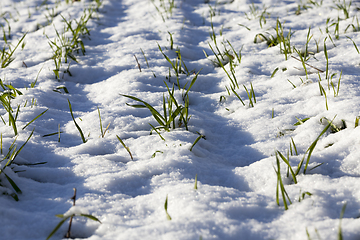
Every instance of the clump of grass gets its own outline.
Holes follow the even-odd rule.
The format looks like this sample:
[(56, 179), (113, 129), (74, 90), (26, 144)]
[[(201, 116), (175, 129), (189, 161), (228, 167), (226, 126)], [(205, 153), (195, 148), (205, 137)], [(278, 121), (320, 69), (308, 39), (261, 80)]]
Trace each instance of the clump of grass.
[[(2, 105), (8, 114), (9, 118), (9, 126), (12, 126), (14, 133), (15, 136), (19, 134), (17, 129), (16, 122), (18, 115), (20, 111), (20, 106), (19, 104), (17, 108), (15, 113), (14, 109), (11, 106), (11, 100), (18, 96), (19, 95), (23, 95), (22, 92), (17, 89), (10, 84), (4, 84), (2, 80), (0, 78), (0, 85), (3, 90), (1, 94), (0, 95), (0, 101)], [(29, 122), (22, 128), (23, 130), (32, 123), (38, 118), (44, 114), (47, 110), (45, 110)], [(4, 119), (0, 116), (5, 125), (6, 124)], [(32, 106), (36, 104), (33, 99)], [(25, 105), (26, 107), (26, 102)]]
[(300, 59), (300, 60), (305, 71), (306, 79), (308, 79), (308, 72), (306, 66), (305, 60), (306, 62), (306, 60), (300, 52), (301, 51), (297, 50), (294, 46), (294, 51), (299, 55)]
[[(333, 33), (336, 40), (339, 40), (340, 38), (340, 23), (341, 19), (339, 18), (337, 18), (337, 22), (335, 19), (335, 22), (334, 22), (329, 26), (332, 27), (334, 26), (334, 33)], [(330, 37), (330, 33), (328, 36)]]
[(250, 83), (251, 88), (250, 89), (250, 90), (247, 89), (245, 85), (243, 85), (243, 86), (247, 93), (249, 101), (249, 107), (254, 107), (254, 105), (256, 102), (256, 98), (252, 83)]
[[(1, 179), (2, 174), (11, 186), (13, 188), (14, 192), (10, 193), (6, 192), (2, 192), (2, 194), (9, 195), (16, 201), (20, 200), (19, 199), (18, 194), (21, 194), (22, 192), (18, 186), (12, 178), (7, 174), (6, 175), (5, 169), (9, 167), (14, 163), (15, 159), (33, 135), (34, 129), (33, 129), (31, 133), (27, 139), (18, 150), (16, 144), (17, 136), (14, 140), (9, 149), (8, 153), (4, 156), (2, 160), (0, 160), (0, 165), (2, 166), (0, 169), (0, 186), (5, 188), (5, 186), (1, 183), (3, 179)], [(1, 136), (1, 152), (2, 150), (2, 134)], [(2, 163), (4, 162), (5, 164)]]
[(85, 54), (85, 47), (83, 41), (81, 40), (81, 36), (90, 36), (90, 33), (86, 25), (91, 18), (92, 16), (92, 12), (86, 13), (86, 9), (83, 15), (81, 16), (79, 21), (75, 20), (75, 28), (72, 27), (72, 21), (67, 21), (61, 14), (61, 16), (64, 21), (66, 25), (66, 30), (64, 31), (70, 31), (72, 35), (72, 37), (70, 40), (70, 44), (72, 49), (78, 53), (79, 53), (80, 50), (84, 56)]
[(300, 15), (304, 9), (305, 11), (309, 9), (309, 8), (313, 8), (311, 6), (304, 4), (298, 4), (298, 6), (296, 10), (295, 9), (295, 14), (298, 15)]
[(306, 160), (303, 172), (305, 175), (309, 164), (312, 153), (314, 150), (317, 144), (317, 143), (321, 137), (331, 126), (333, 119), (323, 130), (319, 135), (309, 147), (306, 151), (303, 158), (302, 159), (299, 163), (297, 169), (295, 173), (295, 175), (298, 175), (306, 158)]
[(249, 6), (250, 13), (245, 13), (245, 18), (249, 19), (247, 20), (252, 20), (258, 18), (259, 18), (259, 22), (261, 29), (263, 26), (263, 24), (266, 24), (266, 18), (269, 17), (270, 17), (270, 13), (267, 12), (267, 7), (263, 6), (263, 10), (261, 12), (260, 8), (253, 3)]
[(15, 57), (14, 59), (13, 55), (15, 51), (24, 39), (27, 33), (25, 33), (14, 48), (11, 48), (11, 46), (9, 43), (6, 49), (6, 46), (4, 45), (3, 49), (0, 49), (0, 56), (1, 68), (6, 68), (10, 63), (14, 61)]
[(171, 98), (168, 98), (168, 105), (166, 108), (166, 103), (164, 95), (163, 98), (163, 108), (164, 114), (162, 115), (152, 106), (146, 102), (142, 100), (132, 96), (126, 95), (121, 95), (123, 96), (139, 102), (143, 104), (141, 104), (131, 105), (127, 103), (127, 105), (136, 108), (147, 108), (151, 113), (160, 126), (156, 129), (164, 129), (168, 132), (171, 127), (171, 123), (174, 123), (174, 127), (175, 125), (175, 119), (178, 115), (182, 109), (177, 107), (174, 111), (172, 108), (173, 107), (172, 100)]
[(165, 59), (169, 62), (172, 68), (175, 73), (177, 80), (177, 85), (180, 91), (179, 74), (185, 74), (189, 75), (190, 73), (187, 68), (184, 62), (183, 62), (181, 54), (179, 48), (176, 52), (177, 56), (176, 60), (172, 61), (171, 61), (169, 57), (164, 53), (159, 44), (158, 43), (158, 47), (160, 51), (163, 55)]
[[(49, 44), (54, 53), (53, 54), (52, 59), (54, 60), (55, 68), (53, 71), (57, 79), (61, 79), (59, 74), (62, 64), (62, 59), (64, 59), (64, 63), (68, 64), (68, 68), (63, 72), (69, 74), (71, 77), (71, 73), (69, 70), (70, 64), (70, 60), (78, 62), (76, 58), (74, 53), (78, 53), (81, 51), (84, 56), (85, 54), (85, 47), (83, 42), (81, 39), (82, 36), (91, 35), (86, 25), (92, 16), (93, 10), (85, 10), (79, 21), (75, 20), (75, 24), (74, 25), (72, 20), (69, 21), (61, 15), (65, 23), (64, 32), (60, 35), (56, 28), (55, 30), (57, 37), (52, 42), (49, 38)], [(66, 31), (72, 33), (72, 37), (70, 38), (65, 35)]]
[[(217, 54), (209, 43), (209, 46), (212, 51), (217, 59), (216, 64), (220, 64), (219, 65), (224, 71), (228, 77), (231, 83), (230, 86), (232, 89), (239, 88), (238, 82), (235, 75), (234, 64), (233, 66), (232, 61), (228, 60), (231, 62), (230, 67), (230, 71), (231, 75), (230, 76), (229, 72), (225, 69), (223, 61), (225, 60), (225, 59), (222, 54)], [(207, 58), (209, 56), (204, 52)], [(227, 58), (229, 57), (225, 54), (225, 55)], [(231, 55), (230, 58), (228, 59), (231, 59)], [(223, 59), (220, 59), (221, 58)]]
[[(159, 7), (155, 4), (155, 0), (151, 0), (152, 3), (161, 17), (162, 17), (163, 22), (165, 22), (165, 18), (168, 19), (171, 18), (174, 8), (176, 8), (175, 4), (175, 0), (168, 0), (167, 2), (164, 0), (159, 0)], [(165, 17), (163, 16), (165, 15)]]
[(289, 59), (288, 58), (288, 54), (292, 54), (290, 40), (293, 33), (292, 33), (290, 28), (289, 30), (288, 35), (284, 36), (284, 30), (282, 25), (278, 18), (277, 21), (277, 22), (275, 30), (276, 30), (277, 38), (277, 42), (279, 43), (280, 47), (280, 52), (284, 54), (285, 56), (285, 60)]
[(257, 18), (259, 13), (259, 7), (254, 4), (254, 2), (252, 2), (250, 6), (249, 4), (249, 11), (250, 9), (249, 13), (245, 13), (245, 17), (249, 20), (251, 20)]
[[(10, 84), (4, 84), (2, 80), (0, 78), (0, 85), (3, 90), (3, 91), (0, 96), (0, 101), (2, 105), (8, 114), (9, 118), (9, 126), (12, 126), (14, 133), (15, 137), (18, 133), (16, 124), (16, 120), (20, 109), (20, 105), (18, 105), (16, 112), (16, 114), (11, 106), (11, 100), (15, 98), (18, 95), (22, 95), (22, 93)], [(6, 124), (4, 119), (1, 117), (2, 121), (3, 119), (4, 124)], [(13, 114), (14, 112), (15, 116)]]
[(120, 94), (123, 96), (129, 98), (133, 100), (142, 103), (140, 104), (133, 104), (133, 105), (126, 103), (129, 106), (136, 108), (147, 108), (151, 113), (154, 118), (160, 126), (156, 127), (150, 124), (152, 128), (151, 132), (154, 131), (159, 134), (162, 140), (165, 140), (161, 135), (159, 131), (160, 130), (170, 131), (170, 129), (176, 129), (176, 117), (179, 121), (179, 128), (183, 123), (187, 131), (188, 129), (188, 123), (190, 119), (188, 108), (189, 106), (189, 102), (188, 91), (186, 92), (185, 97), (185, 106), (179, 104), (174, 96), (174, 84), (170, 90), (166, 82), (164, 82), (167, 88), (169, 96), (165, 98), (165, 95), (163, 95), (163, 100), (162, 104), (163, 108), (163, 114), (157, 111), (153, 106), (146, 102), (138, 98), (132, 96)]
[(291, 40), (291, 36), (292, 36), (294, 32), (292, 32), (290, 27), (288, 34), (287, 32), (287, 35), (285, 35), (283, 26), (280, 21), (281, 20), (277, 19), (276, 26), (274, 29), (276, 33), (276, 36), (275, 36), (268, 34), (268, 36), (264, 36), (266, 35), (262, 33), (255, 35), (254, 42), (255, 43), (266, 41), (268, 47), (272, 47), (278, 45), (280, 46), (280, 53), (284, 54), (285, 56), (285, 60), (289, 59), (288, 58), (288, 55), (292, 53)]
[[(54, 62), (55, 66), (55, 68), (53, 71), (57, 79), (60, 79), (60, 69), (62, 65), (62, 59), (64, 58), (64, 63), (69, 63), (70, 67), (70, 63), (68, 59), (70, 59), (76, 62), (78, 62), (76, 58), (73, 53), (73, 49), (71, 48), (70, 39), (65, 36), (65, 34), (64, 34), (60, 36), (59, 32), (55, 29), (55, 30), (57, 37), (52, 42), (49, 38), (49, 44), (54, 53), (53, 54), (52, 58)], [(71, 75), (70, 71), (67, 72)]]
[[(303, 174), (306, 174), (312, 153), (314, 150), (321, 136), (330, 128), (335, 128), (335, 126), (332, 122), (334, 121), (328, 121), (328, 124), (315, 140), (306, 151), (303, 157), (299, 163), (298, 163), (296, 171), (292, 169), (294, 168), (290, 164), (290, 154), (293, 155), (293, 154), (298, 155), (298, 152), (293, 138), (291, 138), (290, 147), (290, 151), (287, 152), (287, 158), (280, 152), (276, 150), (275, 152), (277, 167), (277, 169), (274, 169), (277, 175), (277, 180), (276, 201), (278, 205), (280, 205), (279, 200), (280, 191), (281, 193), (285, 209), (286, 211), (288, 208), (288, 204), (291, 204), (291, 200), (287, 194), (281, 177), (280, 168), (280, 159), (287, 165), (287, 178), (291, 174), (292, 179), (295, 184), (297, 184), (297, 176), (298, 176), (306, 158)], [(302, 120), (298, 119), (298, 123), (302, 125)], [(313, 169), (321, 165), (322, 163), (312, 168)]]
[(336, 7), (334, 7), (338, 10), (343, 11), (343, 12), (345, 19), (348, 19), (350, 15), (349, 16), (350, 9), (352, 2), (353, 1), (349, 1), (348, 5), (345, 0), (342, 1), (344, 2), (340, 3), (340, 1), (337, 3), (335, 3)]

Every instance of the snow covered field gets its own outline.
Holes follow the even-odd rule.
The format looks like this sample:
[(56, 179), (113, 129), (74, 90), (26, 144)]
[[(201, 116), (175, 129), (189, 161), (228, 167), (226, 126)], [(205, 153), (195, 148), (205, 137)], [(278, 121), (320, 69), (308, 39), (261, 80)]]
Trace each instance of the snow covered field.
[[(92, 0), (0, 0), (1, 91), (0, 130), (1, 135), (0, 186), (0, 238), (5, 240), (46, 239), (61, 220), (56, 214), (77, 214), (72, 221), (71, 237), (78, 239), (181, 239), (185, 240), (196, 239), (360, 239), (360, 129), (359, 125), (360, 105), (360, 44), (360, 1), (326, 0), (254, 0)], [(68, 233), (68, 219), (49, 239), (62, 239)], [(101, 223), (79, 215), (80, 213), (95, 216)], [(76, 187), (76, 207), (72, 201)]]

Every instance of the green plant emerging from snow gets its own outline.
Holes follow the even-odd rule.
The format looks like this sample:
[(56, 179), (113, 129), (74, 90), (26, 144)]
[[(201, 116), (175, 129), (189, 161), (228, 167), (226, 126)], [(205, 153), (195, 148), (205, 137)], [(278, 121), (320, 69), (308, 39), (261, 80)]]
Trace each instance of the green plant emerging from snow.
[[(168, 19), (172, 16), (173, 10), (176, 6), (175, 5), (175, 0), (167, 0), (167, 2), (164, 0), (159, 0), (159, 6), (156, 5), (155, 0), (151, 0), (152, 3), (162, 18), (162, 19), (165, 23), (165, 18), (167, 19)], [(165, 14), (165, 17), (164, 16)]]
[(97, 222), (101, 223), (101, 221), (97, 218), (92, 215), (85, 213), (77, 211), (79, 210), (74, 210), (75, 206), (76, 198), (76, 190), (74, 187), (74, 195), (71, 199), (73, 200), (73, 209), (74, 211), (69, 210), (69, 212), (65, 214), (58, 214), (55, 216), (62, 219), (48, 236), (46, 239), (47, 240), (51, 238), (67, 220), (70, 219), (69, 221), (69, 225), (68, 230), (65, 236), (65, 238), (70, 238), (71, 236), (71, 229), (73, 218), (76, 216), (84, 217)]
[[(9, 175), (9, 171), (8, 174), (6, 173), (8, 169), (13, 164), (15, 159), (30, 139), (32, 136), (34, 132), (34, 130), (33, 130), (27, 139), (22, 145), (19, 149), (17, 149), (17, 145), (15, 144), (17, 139), (16, 137), (15, 139), (9, 148), (9, 149), (8, 153), (4, 156), (2, 160), (0, 160), (0, 187), (5, 188), (0, 190), (2, 194), (9, 195), (15, 199), (17, 202), (19, 199), (17, 194), (23, 193), (22, 192), (13, 179)], [(3, 175), (15, 192), (9, 192), (1, 182), (2, 182), (2, 177)], [(2, 141), (2, 134), (1, 136), (1, 143)], [(2, 146), (1, 149), (2, 151)]]
[(181, 123), (185, 125), (186, 130), (188, 130), (188, 122), (190, 118), (188, 115), (188, 98), (187, 98), (185, 106), (179, 105), (177, 101), (174, 96), (174, 85), (171, 90), (168, 88), (169, 97), (165, 97), (163, 94), (163, 114), (161, 114), (152, 106), (148, 103), (138, 98), (132, 96), (126, 95), (121, 95), (131, 99), (141, 103), (142, 104), (134, 104), (132, 105), (127, 103), (127, 105), (136, 108), (147, 108), (151, 113), (154, 118), (160, 126), (154, 127), (150, 124), (153, 130), (157, 132), (162, 129), (168, 131), (172, 128), (176, 128), (176, 118), (178, 118), (180, 126)]
[(166, 196), (166, 201), (165, 199), (164, 207), (167, 219), (169, 220), (173, 220), (172, 219), (167, 210), (168, 208), (168, 196)]
[(276, 35), (274, 36), (270, 34), (267, 33), (267, 37), (265, 34), (261, 33), (257, 34), (254, 39), (254, 43), (256, 43), (266, 41), (268, 47), (272, 47), (278, 45), (280, 46), (280, 53), (281, 53), (285, 55), (285, 60), (287, 60), (289, 55), (292, 53), (291, 41), (291, 36), (292, 36), (294, 32), (292, 32), (290, 28), (287, 34), (285, 34), (283, 26), (279, 19), (277, 19), (276, 26), (274, 29), (276, 33)]
[[(14, 61), (15, 57), (14, 59), (13, 55), (15, 51), (19, 46), (24, 39), (26, 35), (26, 33), (25, 33), (14, 48), (11, 48), (11, 46), (9, 43), (6, 49), (6, 47), (5, 44), (1, 50), (0, 48), (0, 54), (1, 68), (6, 68), (10, 63)], [(5, 42), (7, 42), (6, 40)]]
[[(289, 204), (292, 204), (291, 200), (286, 191), (284, 185), (281, 174), (280, 167), (280, 159), (287, 165), (288, 172), (287, 177), (289, 177), (289, 173), (291, 173), (292, 181), (293, 179), (294, 184), (298, 184), (297, 176), (299, 175), (302, 168), (304, 164), (304, 167), (303, 174), (306, 174), (310, 161), (311, 156), (320, 138), (329, 128), (334, 129), (341, 131), (333, 124), (333, 120), (329, 121), (328, 119), (324, 118), (328, 123), (327, 125), (305, 152), (304, 156), (298, 164), (296, 170), (294, 170), (290, 163), (289, 151), (286, 158), (280, 151), (275, 151), (276, 160), (276, 164), (277, 168), (274, 167), (277, 176), (276, 199), (277, 204), (280, 205), (280, 192), (282, 197), (285, 210), (287, 210)], [(298, 154), (297, 149), (293, 139), (291, 137), (290, 150), (291, 155), (293, 155), (293, 149), (296, 156)], [(305, 121), (298, 119), (298, 124), (303, 124)], [(312, 168), (313, 169), (323, 164), (322, 163)], [(305, 161), (305, 166), (304, 163)]]
[(71, 116), (75, 125), (79, 132), (82, 139), (83, 143), (85, 143), (88, 141), (85, 138), (83, 133), (80, 127), (77, 123), (74, 117), (72, 110), (72, 106), (69, 99), (68, 100), (69, 108)]
[[(64, 63), (68, 64), (68, 66), (64, 73), (68, 73), (71, 77), (71, 73), (69, 70), (70, 64), (70, 60), (78, 62), (77, 58), (76, 58), (74, 53), (78, 53), (81, 51), (84, 56), (85, 54), (85, 47), (81, 37), (88, 35), (91, 35), (86, 25), (92, 16), (93, 9), (84, 10), (84, 14), (81, 16), (79, 21), (75, 20), (75, 25), (72, 20), (66, 20), (61, 14), (61, 16), (65, 23), (64, 32), (60, 35), (56, 28), (55, 30), (57, 38), (53, 40), (49, 40), (49, 44), (53, 52), (52, 58), (56, 67), (53, 71), (57, 79), (60, 79), (60, 71), (62, 64), (62, 60), (64, 60)], [(66, 35), (67, 31), (71, 33), (71, 38)]]

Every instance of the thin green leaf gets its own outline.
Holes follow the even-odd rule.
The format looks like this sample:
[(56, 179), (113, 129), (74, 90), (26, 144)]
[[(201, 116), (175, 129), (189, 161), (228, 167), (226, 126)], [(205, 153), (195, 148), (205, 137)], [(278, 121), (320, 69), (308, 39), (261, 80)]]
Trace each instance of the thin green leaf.
[(101, 221), (97, 218), (94, 216), (87, 214), (81, 214), (79, 215), (90, 219), (98, 222), (101, 223)]
[(286, 164), (289, 168), (293, 179), (295, 184), (297, 184), (297, 181), (295, 173), (293, 171), (291, 166), (289, 162), (281, 153), (282, 152), (276, 151), (275, 150), (276, 156), (276, 158), (278, 158), (278, 154), (281, 158)]
[(154, 126), (149, 123), (149, 124), (152, 128), (152, 130), (154, 130), (164, 142), (165, 140), (160, 133)]
[(117, 135), (116, 135), (118, 139), (124, 148), (126, 149), (129, 154), (131, 158), (132, 161), (133, 159), (133, 157), (130, 151), (129, 147), (127, 147), (120, 137)]
[(204, 135), (200, 135), (200, 136), (196, 138), (196, 139), (192, 145), (190, 149), (191, 152), (193, 148), (197, 143), (203, 136)]
[(34, 128), (31, 133), (27, 139), (22, 145), (16, 152), (14, 150), (14, 155), (12, 159), (13, 160), (15, 160), (16, 157), (21, 151), (28, 142), (32, 136), (34, 132), (35, 128)]
[[(166, 121), (162, 115), (161, 117), (161, 114), (149, 104), (148, 103), (137, 98), (132, 96), (120, 94), (123, 96), (131, 99), (142, 103), (149, 109), (153, 116), (160, 125), (165, 127), (166, 126), (165, 121)], [(143, 106), (141, 105), (128, 105), (130, 106), (138, 108), (143, 108)]]
[(9, 113), (9, 120), (11, 125), (12, 125), (14, 132), (15, 136), (18, 135), (17, 129), (16, 125), (15, 120), (11, 112), (12, 111), (7, 112)]
[(65, 221), (71, 217), (72, 216), (69, 216), (61, 220), (58, 224), (49, 235), (46, 239), (47, 240), (51, 238), (62, 225)]
[(7, 179), (13, 188), (17, 193), (22, 193), (22, 191), (20, 189), (12, 179), (4, 172), (4, 174)]
[(195, 176), (195, 180), (194, 189), (197, 190), (198, 189), (197, 186), (197, 173)]
[(186, 96), (190, 90), (192, 86), (193, 86), (197, 79), (198, 75), (202, 69), (200, 69), (196, 74), (192, 80), (184, 96)]
[(168, 213), (167, 209), (168, 205), (168, 196), (166, 196), (166, 198), (164, 206), (166, 214), (168, 220), (172, 220), (172, 219)]
[(82, 131), (78, 124), (77, 124), (73, 115), (71, 104), (68, 98), (68, 102), (71, 116), (73, 120), (75, 125), (79, 132), (81, 136), (83, 143), (86, 143), (87, 140), (86, 140)]
[(47, 109), (41, 113), (32, 120), (21, 129), (23, 130), (33, 122), (48, 111), (48, 109)]

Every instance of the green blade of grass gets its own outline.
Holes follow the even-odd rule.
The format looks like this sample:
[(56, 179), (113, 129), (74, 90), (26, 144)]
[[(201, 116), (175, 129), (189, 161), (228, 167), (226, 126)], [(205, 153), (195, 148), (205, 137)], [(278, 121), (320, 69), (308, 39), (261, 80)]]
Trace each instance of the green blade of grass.
[(167, 209), (168, 205), (168, 196), (166, 196), (166, 201), (165, 199), (164, 207), (167, 219), (169, 220), (173, 220), (172, 219), (168, 213)]
[(133, 160), (133, 157), (129, 148), (130, 147), (127, 147), (120, 137), (117, 135), (116, 135), (118, 139), (124, 148), (126, 149), (130, 156), (131, 160)]
[(278, 158), (278, 154), (283, 161), (284, 161), (289, 168), (293, 179), (295, 184), (297, 184), (297, 181), (295, 173), (293, 171), (291, 166), (289, 162), (281, 153), (282, 152), (276, 151), (275, 150), (276, 156), (276, 158)]
[(194, 189), (197, 190), (198, 189), (197, 184), (197, 173), (195, 176), (195, 180)]
[(47, 240), (51, 238), (57, 231), (67, 219), (68, 219), (72, 216), (68, 216), (68, 217), (62, 219), (58, 224), (48, 236), (46, 239)]
[(163, 141), (165, 141), (165, 138), (163, 138), (159, 131), (152, 125), (149, 123), (149, 124), (152, 128), (152, 130), (156, 132)]
[(198, 75), (202, 69), (200, 69), (196, 74), (192, 80), (187, 90), (186, 91), (186, 92), (184, 96), (186, 96), (190, 90), (191, 88), (194, 84), (197, 79)]
[(70, 113), (75, 125), (79, 132), (81, 136), (83, 143), (86, 143), (87, 141), (85, 138), (83, 133), (81, 129), (75, 120), (74, 115), (73, 117), (72, 107), (70, 102), (69, 99), (67, 99), (68, 101), (70, 112)]
[[(298, 152), (294, 141), (292, 137), (291, 138), (292, 145), (294, 149), (296, 155), (298, 155)], [(291, 146), (291, 145), (290, 144), (290, 146)]]
[(28, 123), (21, 129), (23, 130), (33, 122), (48, 111), (48, 109), (47, 109), (41, 113)]
[(4, 172), (5, 177), (6, 177), (10, 184), (16, 192), (17, 193), (22, 193), (22, 191), (20, 189), (12, 179), (5, 173)]
[(1, 67), (2, 68), (6, 68), (14, 59), (11, 58), (15, 51), (18, 47), (20, 44), (24, 39), (27, 34), (26, 32), (21, 39), (20, 39), (18, 43), (15, 47), (15, 48), (11, 50), (11, 51), (6, 58), (2, 60)]
[(96, 221), (100, 223), (102, 222), (100, 220), (94, 216), (87, 214), (81, 214), (79, 215), (85, 217), (94, 221)]
[(245, 104), (241, 98), (235, 90), (235, 88), (234, 90), (231, 86), (231, 89), (235, 96), (240, 100), (243, 105), (244, 107), (245, 105)]
[(330, 127), (333, 120), (332, 119), (331, 123), (328, 124), (320, 134), (310, 146), (307, 151), (308, 153), (308, 155), (304, 169), (304, 173), (305, 175), (310, 159), (311, 155), (317, 143), (320, 138), (329, 128)]
[(22, 145), (19, 149), (19, 150), (16, 151), (12, 159), (13, 160), (15, 160), (16, 157), (21, 151), (28, 142), (32, 136), (34, 132), (35, 128), (34, 128), (31, 133), (27, 139)]
[(8, 111), (9, 115), (9, 123), (12, 125), (15, 136), (19, 134), (18, 133), (15, 120), (11, 112), (12, 111)]
[(141, 100), (135, 97), (127, 95), (121, 94), (123, 96), (142, 103), (145, 105), (128, 105), (137, 108), (144, 108), (144, 106), (149, 109), (153, 116), (160, 125), (165, 127), (167, 129), (166, 125), (166, 121), (162, 115), (161, 117), (161, 114), (149, 104), (144, 101)]
[(192, 145), (190, 149), (191, 152), (193, 148), (197, 143), (203, 136), (201, 134), (200, 136), (196, 138), (196, 139)]
[(346, 206), (347, 204), (345, 203), (342, 208), (340, 215), (339, 225), (338, 232), (338, 238), (336, 239), (340, 240), (343, 240), (343, 237), (341, 223), (345, 212)]
[[(53, 133), (42, 135), (42, 137), (47, 137), (55, 135), (58, 135), (59, 133), (59, 132), (53, 132), (55, 133)], [(64, 132), (60, 132), (61, 133), (62, 133)]]

